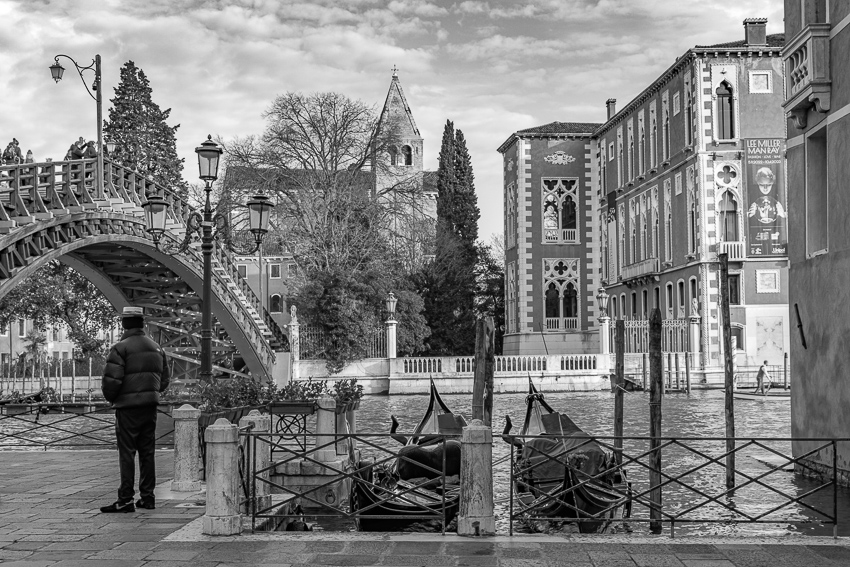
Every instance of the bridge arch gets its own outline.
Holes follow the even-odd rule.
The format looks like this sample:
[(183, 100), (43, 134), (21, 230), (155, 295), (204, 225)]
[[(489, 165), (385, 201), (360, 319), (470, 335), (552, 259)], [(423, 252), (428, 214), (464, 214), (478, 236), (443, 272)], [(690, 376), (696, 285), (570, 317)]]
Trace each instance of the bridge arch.
[[(154, 335), (172, 359), (186, 363), (194, 370), (199, 363), (203, 266), (199, 237), (195, 234), (188, 249), (182, 253), (171, 254), (157, 248), (145, 229), (141, 205), (152, 194), (162, 195), (171, 203), (169, 225), (163, 239), (176, 245), (183, 240), (192, 207), (177, 195), (130, 170), (106, 160), (104, 164), (104, 193), (98, 196), (95, 180), (98, 173), (95, 159), (60, 162), (19, 164), (0, 166), (0, 297), (51, 260), (58, 260), (74, 268), (95, 285), (117, 309), (129, 304), (145, 306)], [(240, 276), (229, 254), (216, 245), (213, 256), (212, 309), (214, 323), (213, 364), (238, 351), (255, 377), (273, 377), (278, 352), (288, 351), (288, 338), (260, 305), (259, 300)]]

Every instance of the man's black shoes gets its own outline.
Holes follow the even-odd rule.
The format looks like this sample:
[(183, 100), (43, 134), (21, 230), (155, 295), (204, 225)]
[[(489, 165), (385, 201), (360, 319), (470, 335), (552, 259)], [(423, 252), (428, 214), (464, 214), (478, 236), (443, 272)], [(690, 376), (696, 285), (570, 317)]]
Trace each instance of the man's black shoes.
[(138, 508), (140, 508), (152, 510), (156, 508), (155, 504), (155, 500), (153, 498), (145, 499), (140, 499), (136, 501), (135, 506)]
[(135, 507), (132, 500), (130, 500), (125, 502), (119, 501), (107, 506), (101, 507), (100, 510), (101, 513), (128, 513), (135, 512)]

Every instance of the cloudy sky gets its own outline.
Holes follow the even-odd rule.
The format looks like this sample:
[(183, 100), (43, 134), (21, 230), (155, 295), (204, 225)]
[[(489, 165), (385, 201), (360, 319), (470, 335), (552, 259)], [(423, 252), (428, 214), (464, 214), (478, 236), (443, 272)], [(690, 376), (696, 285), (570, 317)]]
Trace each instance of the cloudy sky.
[(435, 170), (443, 125), (448, 118), (464, 131), (470, 147), (481, 214), (481, 237), (502, 231), (501, 166), (496, 148), (514, 131), (553, 121), (603, 121), (605, 100), (612, 96), (624, 105), (689, 47), (743, 39), (743, 18), (768, 17), (768, 33), (782, 32), (782, 0), (408, 0), (0, 0), (0, 144), (4, 147), (13, 136), (39, 160), (49, 157), (60, 160), (71, 141), (80, 136), (96, 140), (95, 106), (71, 68), (57, 86), (47, 70), (57, 53), (69, 54), (84, 66), (98, 53), (102, 56), (105, 93), (111, 99), (121, 65), (131, 59), (149, 76), (155, 101), (163, 108), (172, 108), (171, 124), (179, 124), (178, 153), (186, 159), (185, 178), (195, 182), (196, 164), (193, 148), (209, 133), (226, 137), (263, 132), (262, 114), (276, 95), (289, 91), (336, 91), (378, 106), (384, 102), (394, 64), (400, 69), (399, 76), (425, 142), (426, 168)]

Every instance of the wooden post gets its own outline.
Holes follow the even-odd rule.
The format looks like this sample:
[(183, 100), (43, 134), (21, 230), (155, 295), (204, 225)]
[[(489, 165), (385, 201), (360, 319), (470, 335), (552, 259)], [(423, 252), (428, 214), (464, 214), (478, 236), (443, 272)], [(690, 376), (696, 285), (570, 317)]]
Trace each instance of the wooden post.
[(726, 449), (726, 486), (728, 490), (735, 487), (735, 436), (733, 384), (734, 375), (729, 302), (728, 279), (728, 256), (725, 252), (719, 256), (720, 264), (720, 302), (722, 325), (722, 332), (724, 352), (725, 390)]
[(685, 375), (686, 391), (689, 395), (691, 392), (690, 366), (689, 360), (691, 353), (685, 353), (684, 359), (685, 363)]
[(71, 401), (74, 402), (76, 401), (76, 369), (75, 360), (72, 356), (71, 361), (71, 386), (70, 384), (71, 392)]
[(492, 418), (493, 384), (494, 363), (495, 359), (494, 348), (495, 329), (492, 316), (476, 320), (475, 358), (472, 409), (472, 419), (480, 419), (487, 427), (491, 425)]
[(662, 493), (661, 484), (661, 455), (660, 442), (662, 415), (662, 401), (664, 389), (663, 378), (663, 359), (661, 349), (661, 334), (662, 326), (660, 310), (655, 307), (651, 313), (649, 323), (649, 359), (650, 381), (650, 448), (649, 461), (650, 469), (649, 473), (650, 481), (650, 528), (653, 533), (660, 533), (662, 528), (661, 519)]
[(647, 388), (647, 353), (642, 353), (642, 384), (645, 391)]
[(676, 390), (679, 391), (681, 390), (680, 379), (680, 367), (679, 354), (678, 351), (675, 355), (675, 370)]
[(667, 362), (665, 368), (664, 366), (665, 385), (668, 390), (672, 389), (672, 371), (673, 367), (672, 362), (672, 354), (668, 352), (667, 355)]
[(788, 388), (788, 352), (784, 353), (784, 360), (783, 377), (784, 389), (787, 390)]
[(615, 364), (614, 413), (614, 455), (618, 466), (622, 464), (623, 431), (624, 415), (624, 369), (625, 323), (623, 319), (616, 321), (615, 342), (615, 346), (616, 360)]

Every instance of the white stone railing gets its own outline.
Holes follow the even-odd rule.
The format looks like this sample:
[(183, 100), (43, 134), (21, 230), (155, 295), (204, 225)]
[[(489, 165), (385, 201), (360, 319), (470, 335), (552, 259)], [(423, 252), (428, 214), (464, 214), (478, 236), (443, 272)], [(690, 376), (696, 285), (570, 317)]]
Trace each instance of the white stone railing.
[[(496, 356), (494, 363), (494, 375), (503, 377), (508, 376), (548, 375), (602, 373), (607, 372), (610, 361), (609, 355), (593, 354), (570, 354), (568, 355), (544, 355)], [(463, 357), (409, 357), (394, 359), (391, 364), (391, 377), (418, 377), (447, 378), (472, 376), (474, 372), (474, 356)]]
[(552, 318), (546, 317), (546, 328), (547, 332), (556, 332), (574, 330), (578, 329), (578, 317), (558, 317)]
[(622, 279), (627, 280), (633, 278), (656, 273), (659, 271), (659, 262), (657, 258), (649, 258), (627, 265), (622, 268)]
[(814, 23), (803, 28), (799, 34), (789, 41), (783, 51), (787, 99), (783, 106), (794, 120), (797, 127), (802, 128), (806, 127), (808, 109), (814, 106), (818, 112), (829, 112), (831, 93), (830, 62), (830, 35), (831, 23)]
[(723, 241), (717, 243), (717, 252), (718, 254), (726, 253), (728, 261), (741, 261), (746, 259), (746, 246), (744, 241)]

